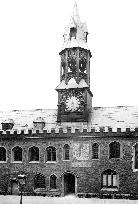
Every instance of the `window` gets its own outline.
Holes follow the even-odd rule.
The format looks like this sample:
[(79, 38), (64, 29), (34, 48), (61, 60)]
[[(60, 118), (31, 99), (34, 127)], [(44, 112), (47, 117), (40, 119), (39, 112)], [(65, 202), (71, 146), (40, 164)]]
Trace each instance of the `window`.
[(112, 170), (109, 169), (105, 171), (102, 173), (102, 187), (111, 188), (119, 187), (118, 186), (118, 181), (116, 172)]
[(47, 161), (56, 161), (56, 148), (52, 146), (51, 146), (46, 149), (47, 157)]
[(0, 147), (0, 162), (2, 162), (6, 161), (6, 149), (4, 147)]
[(35, 190), (37, 188), (46, 188), (45, 180), (45, 176), (41, 174), (37, 174), (34, 178), (34, 186)]
[(56, 189), (56, 183), (57, 177), (55, 175), (51, 175), (50, 178), (50, 189)]
[(69, 160), (70, 146), (67, 144), (65, 144), (63, 150), (63, 159), (65, 160)]
[(18, 146), (17, 146), (13, 148), (12, 151), (12, 161), (18, 161), (16, 162), (21, 161), (22, 161), (22, 148)]
[(98, 157), (98, 153), (99, 145), (96, 143), (95, 142), (92, 146), (92, 159), (98, 159), (99, 155)]
[(76, 27), (72, 27), (71, 29), (70, 27), (70, 41), (72, 37), (76, 38), (77, 28)]
[(109, 158), (120, 158), (120, 143), (118, 142), (113, 142), (109, 144), (109, 155), (110, 153)]
[(134, 160), (134, 168), (137, 169), (138, 169), (138, 142), (134, 147), (135, 152), (134, 150), (135, 154), (133, 155), (135, 155)]
[(30, 163), (32, 161), (39, 161), (39, 148), (38, 147), (34, 147), (34, 146), (30, 148), (29, 151), (29, 159)]

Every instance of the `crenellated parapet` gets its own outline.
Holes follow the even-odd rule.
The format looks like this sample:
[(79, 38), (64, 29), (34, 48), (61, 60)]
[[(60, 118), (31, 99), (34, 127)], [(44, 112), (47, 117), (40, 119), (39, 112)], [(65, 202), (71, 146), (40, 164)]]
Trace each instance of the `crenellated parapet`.
[(52, 128), (40, 130), (33, 129), (17, 130), (8, 130), (6, 131), (0, 130), (0, 137), (3, 136), (27, 136), (31, 135), (35, 137), (36, 136), (41, 136), (48, 135), (54, 137), (62, 135), (66, 136), (65, 137), (71, 134), (73, 135), (73, 133), (76, 137), (79, 136), (87, 135), (88, 136), (102, 136), (107, 135), (105, 136), (122, 135), (136, 135), (133, 133), (138, 133), (138, 128), (110, 128), (106, 127), (102, 128), (101, 127), (91, 128), (92, 127), (86, 128), (81, 128), (69, 127), (63, 128), (59, 127), (61, 128)]

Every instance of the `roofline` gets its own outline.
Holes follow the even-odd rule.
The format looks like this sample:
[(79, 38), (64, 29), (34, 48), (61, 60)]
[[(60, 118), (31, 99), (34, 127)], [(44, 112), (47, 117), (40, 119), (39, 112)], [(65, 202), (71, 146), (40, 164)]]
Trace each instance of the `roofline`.
[(91, 58), (92, 56), (91, 51), (87, 49), (85, 49), (81, 47), (77, 46), (79, 47), (76, 47), (66, 48), (59, 52), (59, 55), (61, 55), (64, 51), (69, 50), (75, 48), (79, 48), (79, 49), (87, 51), (90, 55)]

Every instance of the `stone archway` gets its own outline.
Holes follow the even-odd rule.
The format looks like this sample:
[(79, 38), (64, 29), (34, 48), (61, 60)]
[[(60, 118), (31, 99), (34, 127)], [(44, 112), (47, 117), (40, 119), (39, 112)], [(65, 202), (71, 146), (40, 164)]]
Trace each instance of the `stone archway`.
[(70, 173), (65, 173), (64, 176), (64, 195), (73, 194), (75, 194), (75, 178), (74, 174)]

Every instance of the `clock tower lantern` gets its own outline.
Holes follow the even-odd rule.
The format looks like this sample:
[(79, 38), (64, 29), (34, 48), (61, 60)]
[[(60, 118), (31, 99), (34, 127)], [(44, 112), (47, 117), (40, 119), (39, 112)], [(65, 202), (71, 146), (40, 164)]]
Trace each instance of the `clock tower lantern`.
[(81, 23), (78, 12), (76, 2), (74, 8), (69, 25), (65, 28), (64, 37), (64, 42), (62, 50), (59, 54), (61, 58), (60, 75), (60, 84), (56, 88), (58, 95), (58, 105), (57, 122), (88, 122), (91, 113), (92, 107), (92, 93), (90, 90), (90, 63), (91, 53), (87, 46), (87, 37), (88, 33), (86, 23)]

